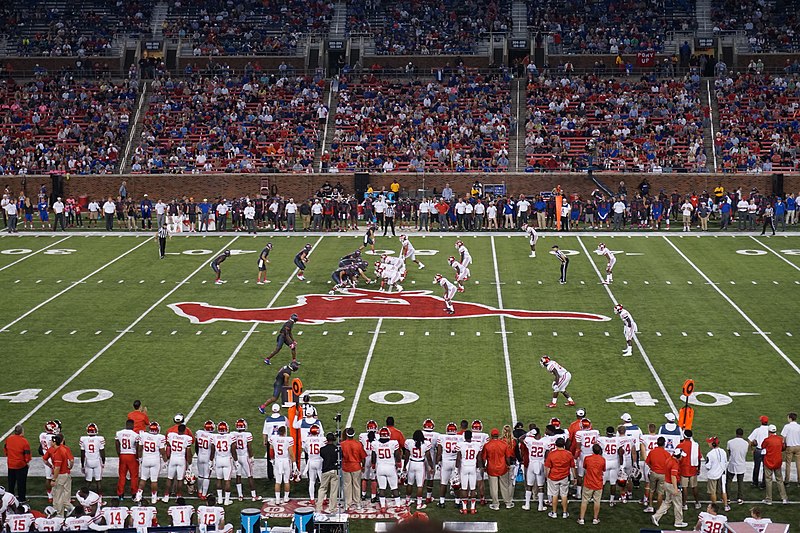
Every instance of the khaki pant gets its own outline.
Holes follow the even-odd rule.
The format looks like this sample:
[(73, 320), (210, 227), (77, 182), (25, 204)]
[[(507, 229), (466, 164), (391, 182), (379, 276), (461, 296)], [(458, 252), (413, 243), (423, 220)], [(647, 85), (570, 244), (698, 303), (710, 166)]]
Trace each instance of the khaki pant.
[(665, 515), (669, 509), (671, 504), (673, 508), (675, 517), (675, 524), (683, 522), (683, 517), (682, 500), (680, 491), (674, 487), (673, 483), (664, 483), (665, 497), (661, 505), (653, 517), (657, 520), (659, 520)]
[(303, 231), (309, 230), (310, 228), (310, 224), (311, 216), (309, 215), (301, 215), (301, 217), (303, 228), (302, 226)]
[(65, 510), (69, 504), (72, 490), (72, 484), (70, 474), (60, 474), (55, 482), (53, 490), (53, 505), (57, 512), (59, 517), (64, 518)]
[(794, 461), (796, 466), (797, 480), (800, 484), (800, 446), (789, 446), (784, 452), (784, 460), (786, 464), (784, 478), (786, 483), (790, 482), (791, 466)]
[(665, 479), (664, 474), (654, 473), (656, 472), (650, 472), (650, 484), (651, 494), (658, 496), (660, 495), (663, 496), (665, 492)]
[(787, 498), (783, 476), (782, 468), (780, 466), (774, 470), (764, 467), (766, 487), (766, 501), (772, 501), (773, 479), (777, 482), (780, 495), (782, 500), (786, 500)]
[(546, 228), (546, 213), (544, 212), (537, 212), (537, 216), (538, 228), (542, 229)]
[(499, 497), (502, 497), (505, 504), (510, 505), (513, 501), (513, 492), (512, 485), (509, 484), (508, 473), (500, 476), (489, 476), (489, 486), (492, 504), (499, 505)]
[(360, 505), (361, 475), (361, 471), (359, 470), (353, 472), (343, 472), (343, 475), (345, 507), (349, 509), (352, 506), (356, 506)]
[(708, 216), (704, 217), (698, 217), (700, 218), (701, 228), (702, 231), (706, 231), (708, 228)]
[(316, 503), (316, 512), (321, 513), (323, 509), (323, 502), (325, 499), (329, 499), (330, 503), (328, 508), (330, 512), (335, 512), (338, 504), (338, 495), (339, 485), (338, 470), (331, 470), (326, 472), (322, 473), (320, 485), (318, 491)]

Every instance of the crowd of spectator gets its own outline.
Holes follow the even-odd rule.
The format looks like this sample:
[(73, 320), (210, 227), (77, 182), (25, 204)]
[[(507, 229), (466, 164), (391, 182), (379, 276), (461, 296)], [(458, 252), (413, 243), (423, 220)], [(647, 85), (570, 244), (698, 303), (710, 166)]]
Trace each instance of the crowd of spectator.
[(78, 81), (68, 75), (58, 78), (43, 77), (17, 85), (13, 80), (0, 81), (0, 174), (43, 174), (54, 171), (64, 171), (76, 174), (101, 174), (117, 171), (139, 92), (139, 85), (136, 79), (114, 83), (107, 81)]
[(775, 2), (766, 0), (713, 0), (712, 5), (711, 16), (714, 23), (714, 31), (717, 33), (725, 31), (744, 31), (747, 37), (750, 51), (755, 53), (768, 52), (794, 52), (800, 49), (800, 43), (797, 38), (800, 31), (800, 22), (795, 7), (790, 3)]
[(576, 170), (590, 165), (603, 170), (623, 171), (668, 172), (683, 171), (702, 172), (706, 170), (707, 156), (703, 141), (704, 124), (711, 111), (701, 106), (699, 84), (689, 78), (662, 80), (643, 78), (638, 80), (606, 79), (594, 75), (581, 77), (565, 74), (559, 77), (529, 76), (527, 90), (528, 117), (525, 128), (526, 171)]
[(323, 162), (328, 171), (341, 172), (353, 170), (431, 172), (447, 170), (464, 171), (502, 171), (508, 168), (508, 137), (512, 129), (510, 86), (508, 79), (496, 74), (486, 75), (461, 71), (453, 72), (440, 81), (390, 81), (367, 74), (354, 81), (342, 75), (338, 79), (339, 101), (335, 115), (335, 130), (330, 149)]
[(800, 164), (797, 147), (800, 142), (800, 76), (796, 74), (783, 76), (752, 73), (745, 73), (737, 75), (726, 75), (715, 80), (715, 94), (719, 107), (720, 129), (715, 138), (717, 151), (722, 156), (722, 172), (756, 172), (789, 171), (797, 169)]
[(293, 77), (263, 74), (243, 77), (203, 77), (195, 74), (190, 79), (176, 80), (166, 77), (152, 82), (148, 110), (144, 118), (140, 142), (132, 156), (132, 172), (160, 173), (165, 172), (261, 172), (275, 170), (287, 172), (310, 172), (319, 140), (319, 121), (321, 116), (327, 116), (327, 110), (321, 100), (322, 86), (312, 78), (301, 76)]

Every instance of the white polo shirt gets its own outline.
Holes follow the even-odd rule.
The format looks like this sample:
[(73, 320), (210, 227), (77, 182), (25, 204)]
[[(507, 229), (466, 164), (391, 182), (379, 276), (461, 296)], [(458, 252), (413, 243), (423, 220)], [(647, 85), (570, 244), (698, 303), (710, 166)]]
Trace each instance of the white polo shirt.
[(761, 425), (754, 429), (748, 437), (748, 441), (755, 442), (757, 443), (757, 447), (761, 448), (763, 441), (768, 437), (769, 433), (768, 429), (768, 425)]
[(781, 431), (781, 435), (784, 437), (786, 446), (789, 447), (795, 447), (800, 446), (800, 425), (795, 420), (786, 424)]
[(111, 214), (115, 213), (115, 204), (111, 201), (106, 201), (103, 205), (103, 212), (107, 214)]
[(727, 472), (734, 474), (744, 474), (746, 470), (746, 457), (750, 447), (748, 441), (743, 438), (733, 438), (727, 442), (727, 448), (729, 456), (728, 461)]

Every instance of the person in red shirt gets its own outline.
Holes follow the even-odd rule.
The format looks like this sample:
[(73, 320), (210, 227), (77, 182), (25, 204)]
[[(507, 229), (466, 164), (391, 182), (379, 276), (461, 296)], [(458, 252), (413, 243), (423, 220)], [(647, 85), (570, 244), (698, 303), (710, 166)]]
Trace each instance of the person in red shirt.
[(599, 524), (599, 513), (604, 484), (604, 475), (606, 467), (606, 462), (602, 454), (603, 450), (599, 444), (594, 444), (592, 448), (592, 455), (586, 457), (583, 464), (584, 472), (584, 476), (582, 496), (580, 510), (580, 517), (578, 521), (580, 525), (584, 525), (584, 518), (589, 502), (593, 502), (593, 524)]
[(574, 455), (577, 450), (577, 444), (575, 441), (575, 433), (581, 429), (581, 421), (585, 418), (586, 412), (584, 408), (580, 408), (576, 410), (576, 419), (569, 425), (568, 430), (570, 443), (569, 449)]
[(403, 449), (405, 445), (405, 438), (402, 432), (394, 426), (395, 422), (393, 417), (389, 416), (386, 420), (386, 426), (390, 432), (390, 438), (397, 441), (401, 449)]
[(63, 518), (65, 513), (66, 508), (69, 504), (71, 493), (71, 470), (74, 464), (74, 457), (69, 447), (64, 444), (64, 439), (63, 435), (59, 434), (54, 437), (55, 448), (51, 452), (50, 448), (45, 456), (49, 455), (53, 466), (53, 481), (54, 485), (53, 496), (53, 504), (59, 517)]
[(691, 488), (695, 501), (695, 509), (701, 509), (701, 505), (699, 501), (697, 483), (697, 477), (699, 473), (699, 466), (702, 460), (702, 454), (699, 446), (692, 438), (693, 432), (688, 429), (684, 431), (684, 439), (679, 443), (678, 448), (683, 450), (685, 455), (679, 461), (681, 481), (683, 507), (685, 511), (687, 507), (689, 488)]
[(360, 506), (360, 500), (358, 497), (361, 485), (361, 472), (365, 465), (366, 455), (364, 448), (358, 440), (354, 439), (355, 435), (355, 428), (347, 428), (344, 434), (346, 439), (341, 442), (342, 464), (345, 506), (346, 510), (351, 508)]
[(569, 518), (569, 513), (567, 512), (568, 496), (571, 475), (572, 483), (576, 483), (577, 479), (576, 474), (576, 467), (573, 455), (565, 449), (565, 441), (563, 437), (559, 437), (556, 441), (556, 449), (548, 453), (545, 459), (545, 471), (547, 478), (548, 492), (552, 498), (552, 511), (547, 515), (555, 519), (557, 516), (556, 510), (559, 496), (561, 497), (562, 509), (562, 518)]
[(26, 492), (27, 484), (28, 466), (31, 460), (31, 450), (30, 445), (24, 434), (23, 426), (17, 425), (14, 429), (13, 434), (8, 437), (4, 445), (5, 454), (7, 458), (8, 476), (8, 491), (16, 496), (18, 500), (22, 502), (26, 501)]
[(514, 457), (513, 451), (506, 442), (500, 439), (500, 433), (497, 428), (493, 428), (490, 433), (491, 437), (489, 441), (485, 444), (481, 452), (482, 457), (485, 463), (485, 472), (489, 479), (489, 485), (492, 502), (490, 509), (495, 510), (499, 510), (498, 488), (502, 496), (507, 509), (514, 507), (513, 498), (513, 492), (512, 488), (509, 484), (504, 482), (509, 469), (509, 465)]
[[(679, 488), (680, 476), (679, 474), (680, 468), (678, 461), (684, 456), (684, 451), (678, 447), (672, 456), (667, 459), (664, 466), (665, 470), (665, 496), (664, 500), (656, 513), (651, 517), (653, 524), (660, 528), (659, 521), (667, 512), (670, 506), (673, 507), (675, 518), (674, 527), (679, 528), (686, 527), (688, 524), (683, 521), (683, 513), (682, 502)], [(656, 451), (653, 449), (648, 458)]]
[(665, 478), (667, 463), (670, 457), (670, 453), (665, 448), (666, 441), (665, 437), (661, 436), (656, 440), (656, 447), (648, 454), (645, 462), (649, 470), (649, 478), (651, 499), (648, 503), (649, 512), (652, 512), (654, 496), (656, 500), (656, 507), (660, 507), (665, 493)]
[(147, 408), (143, 406), (140, 400), (135, 400), (133, 403), (133, 408), (134, 410), (128, 413), (127, 418), (134, 421), (134, 425), (133, 430), (138, 433), (146, 430), (150, 422), (147, 412)]
[(773, 479), (778, 485), (780, 495), (784, 504), (788, 503), (783, 476), (782, 468), (783, 462), (783, 452), (786, 448), (784, 438), (777, 434), (777, 428), (774, 424), (770, 424), (768, 428), (768, 436), (763, 440), (761, 448), (764, 450), (763, 461), (763, 465), (765, 470), (766, 496), (765, 502), (770, 505), (772, 501)]

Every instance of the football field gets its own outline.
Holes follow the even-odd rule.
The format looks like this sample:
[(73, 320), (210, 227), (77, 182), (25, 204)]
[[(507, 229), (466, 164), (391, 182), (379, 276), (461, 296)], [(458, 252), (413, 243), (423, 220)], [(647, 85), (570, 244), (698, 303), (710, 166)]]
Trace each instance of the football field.
[[(134, 399), (142, 399), (152, 420), (169, 425), (175, 412), (187, 413), (192, 429), (207, 419), (230, 422), (244, 416), (258, 435), (263, 418), (256, 407), (269, 397), (277, 369), (291, 359), (287, 347), (266, 367), (261, 359), (274, 348), (278, 328), (294, 312), (301, 318), (295, 329), (300, 377), (328, 431), (337, 412), (360, 433), (367, 420), (393, 416), (407, 437), (430, 416), (441, 432), (449, 421), (482, 419), (485, 430), (518, 421), (545, 426), (554, 415), (566, 426), (575, 418), (575, 409), (563, 405), (548, 410), (552, 378), (537, 362), (546, 353), (573, 373), (569, 391), (601, 432), (628, 411), (639, 426), (664, 423), (664, 414), (684, 406), (680, 388), (686, 379), (695, 379), (696, 391), (688, 400), (695, 409), (695, 438), (706, 451), (705, 438), (717, 434), (724, 444), (739, 426), (748, 434), (765, 414), (781, 429), (787, 412), (797, 411), (800, 385), (800, 236), (752, 237), (746, 235), (616, 234), (541, 234), (534, 259), (522, 234), (462, 235), (474, 261), (465, 291), (456, 295), (456, 315), (444, 314), (440, 286), (431, 284), (435, 273), (454, 278), (447, 261), (458, 234), (409, 234), (425, 270), (410, 263), (401, 295), (378, 293), (376, 285), (363, 285), (349, 294), (328, 295), (331, 274), (341, 257), (359, 247), (361, 235), (288, 236), (284, 234), (175, 236), (168, 242), (166, 259), (161, 261), (151, 236), (80, 234), (0, 237), (0, 285), (4, 290), (0, 314), (3, 363), (0, 378), (0, 430), (4, 438), (21, 422), (33, 440), (46, 420), (59, 419), (73, 445), (89, 421), (97, 423), (108, 443), (122, 426)], [(580, 526), (548, 520), (544, 513), (526, 512), (516, 509), (495, 513), (483, 507), (475, 519), (499, 521), (503, 531), (566, 531)], [(649, 524), (638, 503), (602, 510), (599, 529), (632, 531)], [(632, 357), (623, 357), (622, 324), (612, 310), (617, 302), (630, 311), (639, 326)], [(267, 285), (255, 285), (257, 254), (268, 241), (272, 243)], [(594, 252), (601, 241), (617, 255), (613, 285), (603, 285), (606, 260)], [(313, 245), (305, 281), (297, 280), (293, 258), (306, 242)], [(570, 259), (567, 285), (558, 284), (559, 262), (549, 251), (557, 243)], [(226, 248), (233, 253), (222, 265), (224, 285), (215, 285), (209, 261)], [(800, 511), (795, 505), (771, 507), (765, 515), (795, 523)], [(399, 239), (378, 237), (376, 249), (398, 255)], [(452, 505), (443, 511), (431, 506), (425, 511), (438, 519), (459, 519)], [(729, 518), (744, 519), (747, 506), (734, 506)], [(555, 312), (518, 318), (513, 310)], [(371, 532), (372, 524), (363, 520), (350, 530)], [(800, 501), (800, 489), (792, 482), (788, 499)], [(258, 493), (269, 497), (273, 490), (260, 480)], [(689, 510), (685, 519), (693, 526), (698, 512)], [(753, 490), (747, 500), (762, 499), (762, 492)], [(577, 518), (578, 504), (570, 503), (572, 518)], [(237, 314), (236, 309), (262, 310)]]

